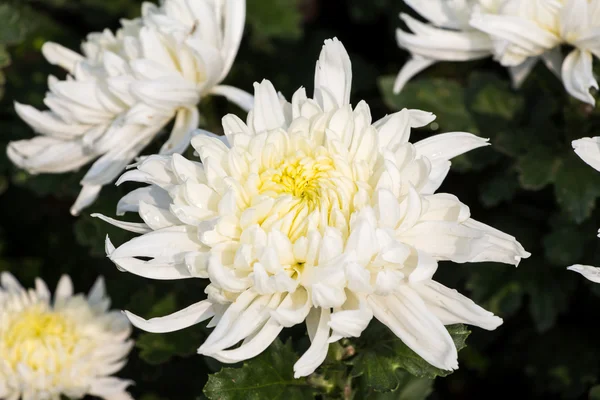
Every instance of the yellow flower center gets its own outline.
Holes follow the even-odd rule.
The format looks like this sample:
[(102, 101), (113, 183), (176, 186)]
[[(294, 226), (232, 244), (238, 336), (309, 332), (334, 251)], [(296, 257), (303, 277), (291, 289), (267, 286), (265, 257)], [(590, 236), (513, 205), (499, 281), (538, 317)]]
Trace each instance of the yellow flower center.
[(34, 371), (42, 369), (47, 370), (53, 370), (60, 367), (61, 362), (65, 361), (66, 356), (71, 354), (78, 340), (78, 334), (74, 321), (59, 313), (50, 311), (38, 306), (26, 310), (14, 316), (2, 332), (3, 340), (2, 358), (14, 369), (21, 362)]
[(331, 173), (334, 169), (333, 160), (329, 157), (325, 155), (319, 155), (315, 157), (307, 156), (301, 153), (291, 159), (282, 161), (278, 168), (270, 169), (265, 171), (261, 180), (263, 184), (261, 190), (262, 194), (270, 194), (274, 197), (285, 194), (289, 194), (300, 200), (311, 210), (319, 206), (320, 204), (322, 186), (327, 186), (326, 180), (330, 177)]

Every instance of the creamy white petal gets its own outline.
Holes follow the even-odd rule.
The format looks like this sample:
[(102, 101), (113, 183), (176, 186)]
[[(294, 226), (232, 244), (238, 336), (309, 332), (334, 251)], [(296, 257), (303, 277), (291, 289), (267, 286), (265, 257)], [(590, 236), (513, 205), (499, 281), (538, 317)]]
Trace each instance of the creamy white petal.
[(579, 273), (589, 280), (595, 283), (600, 283), (600, 269), (596, 267), (583, 265), (574, 265), (566, 269)]
[[(333, 107), (341, 107), (350, 103), (350, 96), (352, 76), (351, 65), (349, 57), (344, 47), (338, 39), (334, 39), (326, 40), (316, 65), (315, 78), (315, 98), (326, 112)], [(330, 100), (335, 101), (334, 105), (329, 103)]]
[(162, 317), (158, 317), (147, 320), (135, 315), (128, 311), (123, 311), (133, 325), (145, 331), (153, 333), (163, 333), (181, 330), (201, 322), (213, 316), (214, 314), (212, 303), (207, 300), (203, 300), (175, 313)]
[(493, 330), (503, 323), (502, 319), (485, 310), (466, 297), (462, 295), (457, 291), (446, 287), (434, 281), (427, 281), (424, 283), (411, 286), (423, 299), (429, 310), (435, 314), (444, 325), (463, 323), (480, 327), (487, 330)]
[(586, 51), (574, 50), (563, 60), (562, 73), (563, 82), (567, 91), (574, 97), (584, 102), (594, 105), (596, 100), (589, 91), (593, 88), (597, 90), (599, 87), (597, 82), (593, 75), (592, 66), (593, 61), (592, 54)]
[(226, 85), (218, 85), (211, 89), (210, 93), (214, 95), (218, 95), (222, 96), (226, 98), (231, 102), (237, 105), (245, 111), (248, 111), (252, 109), (254, 104), (254, 96), (247, 92), (238, 88)]
[(330, 318), (330, 313), (329, 309), (319, 309), (313, 308), (307, 318), (307, 325), (310, 324), (309, 331), (312, 329), (315, 333), (311, 339), (311, 345), (309, 348), (294, 365), (294, 375), (295, 379), (312, 374), (324, 360), (326, 358), (329, 345), (328, 341), (330, 334), (330, 329), (328, 325)]
[(415, 291), (406, 286), (401, 286), (398, 290), (397, 295), (382, 297), (371, 295), (368, 300), (374, 315), (378, 320), (387, 326), (410, 348), (425, 360), (436, 367), (447, 370), (453, 370), (458, 368), (457, 351), (450, 335), (444, 326), (427, 308), (425, 304)]
[(576, 154), (584, 161), (595, 169), (600, 171), (600, 137), (595, 137), (591, 138), (584, 138), (576, 140), (572, 142), (572, 146)]

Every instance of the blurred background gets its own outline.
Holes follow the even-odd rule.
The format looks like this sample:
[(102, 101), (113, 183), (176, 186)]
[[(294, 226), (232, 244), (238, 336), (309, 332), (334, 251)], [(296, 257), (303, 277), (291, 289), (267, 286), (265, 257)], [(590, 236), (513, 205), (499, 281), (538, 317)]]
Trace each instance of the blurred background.
[[(441, 132), (466, 131), (490, 138), (493, 145), (457, 159), (441, 191), (455, 194), (470, 207), (473, 217), (516, 236), (533, 256), (517, 267), (489, 264), (458, 265), (443, 263), (436, 276), (439, 281), (464, 293), (483, 306), (504, 318), (505, 324), (492, 333), (474, 327), (465, 347), (460, 353), (460, 369), (447, 377), (406, 386), (399, 377), (400, 389), (383, 394), (365, 388), (349, 354), (344, 357), (344, 372), (337, 372), (334, 361), (324, 375), (335, 388), (309, 381), (318, 390), (285, 392), (290, 399), (318, 398), (431, 399), (503, 399), (514, 394), (526, 398), (563, 399), (600, 399), (600, 386), (594, 388), (600, 373), (600, 288), (565, 268), (576, 263), (600, 266), (600, 240), (596, 237), (600, 216), (595, 206), (600, 193), (600, 175), (574, 155), (569, 142), (580, 137), (600, 135), (600, 111), (569, 98), (557, 79), (539, 65), (520, 92), (511, 89), (506, 71), (490, 60), (467, 63), (441, 63), (418, 76), (398, 97), (392, 94), (393, 79), (409, 55), (396, 46), (394, 30), (402, 25), (397, 14), (409, 11), (401, 0), (247, 0), (247, 26), (239, 55), (226, 82), (251, 92), (253, 82), (267, 77), (289, 99), (297, 88), (304, 85), (311, 93), (314, 66), (324, 39), (337, 36), (349, 51), (353, 66), (352, 104), (364, 99), (370, 105), (374, 120), (407, 106), (437, 113), (439, 119), (428, 128), (413, 133), (413, 141)], [(114, 244), (120, 244), (130, 236), (88, 215), (96, 211), (114, 217), (117, 200), (135, 186), (106, 186), (97, 202), (76, 219), (68, 211), (80, 188), (78, 183), (84, 173), (32, 176), (12, 166), (4, 151), (0, 152), (0, 270), (9, 270), (28, 286), (39, 275), (53, 288), (62, 273), (71, 274), (77, 291), (86, 292), (99, 274), (105, 276), (114, 308), (127, 309), (146, 317), (168, 314), (203, 298), (204, 283), (195, 281), (155, 282), (118, 271), (104, 255), (104, 237), (109, 234)], [(64, 72), (44, 61), (39, 48), (49, 39), (76, 50), (88, 32), (119, 28), (119, 19), (139, 17), (140, 0), (3, 0), (0, 4), (0, 138), (2, 150), (9, 141), (32, 137), (33, 131), (14, 114), (13, 100), (42, 108), (49, 73), (64, 78)], [(195, 354), (208, 331), (201, 325), (173, 334), (157, 335), (134, 331), (137, 342), (127, 366), (117, 375), (136, 381), (131, 391), (136, 399), (149, 400), (216, 398), (251, 398), (243, 393), (225, 397), (201, 393), (208, 379), (223, 366), (216, 361)], [(221, 98), (208, 98), (200, 104), (204, 128), (221, 134), (220, 118), (227, 113), (244, 114)], [(304, 326), (283, 332), (282, 339), (292, 336), (295, 350), (307, 346)], [(374, 346), (368, 334), (356, 348), (357, 354)], [(144, 154), (154, 153), (160, 146), (162, 138), (148, 147)]]

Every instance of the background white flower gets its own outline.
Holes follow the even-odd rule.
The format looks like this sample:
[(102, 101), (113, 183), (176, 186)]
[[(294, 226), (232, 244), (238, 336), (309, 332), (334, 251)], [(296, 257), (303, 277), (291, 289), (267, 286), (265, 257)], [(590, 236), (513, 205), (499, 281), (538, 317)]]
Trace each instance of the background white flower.
[(128, 312), (132, 324), (153, 333), (179, 330), (212, 317), (209, 327), (216, 327), (198, 351), (228, 364), (254, 357), (268, 347), (282, 329), (305, 321), (312, 345), (294, 366), (295, 377), (310, 375), (326, 357), (328, 344), (345, 337), (358, 337), (374, 316), (386, 325), (412, 349), (432, 365), (448, 370), (457, 368), (457, 349), (444, 325), (462, 322), (492, 330), (503, 322), (462, 295), (432, 280), (440, 260), (460, 262), (497, 261), (515, 265), (528, 254), (512, 237), (470, 218), (469, 209), (451, 194), (433, 194), (447, 175), (452, 157), (487, 144), (486, 140), (461, 132), (438, 135), (410, 145), (410, 128), (426, 126), (435, 118), (431, 113), (405, 109), (372, 124), (370, 110), (365, 102), (350, 106), (351, 67), (347, 52), (337, 39), (326, 41), (316, 68), (314, 98), (309, 98), (301, 87), (288, 103), (267, 80), (255, 85), (255, 104), (245, 123), (232, 114), (222, 119), (226, 138), (204, 133), (191, 140), (203, 163), (190, 161), (180, 156), (151, 156), (120, 178), (118, 182), (134, 181), (152, 184), (129, 193), (118, 205), (118, 213), (137, 211), (145, 223), (133, 224), (99, 216), (119, 227), (144, 234), (116, 248), (107, 240), (107, 254), (120, 269), (152, 279), (208, 278), (210, 282), (206, 290), (208, 298), (171, 315), (146, 321)]
[(100, 156), (81, 181), (83, 188), (71, 211), (75, 215), (96, 199), (103, 185), (113, 181), (139, 153), (175, 117), (175, 122), (170, 136), (161, 149), (161, 155), (185, 151), (200, 120), (197, 105), (202, 97), (211, 94), (223, 95), (247, 110), (252, 104), (252, 96), (238, 89), (218, 84), (228, 75), (240, 44), (245, 20), (245, 0), (167, 0), (159, 7), (148, 2), (142, 5), (142, 18), (131, 21), (123, 20), (121, 29), (115, 34), (107, 30), (101, 33), (92, 33), (82, 45), (83, 56), (54, 43), (46, 43), (41, 50), (48, 61), (65, 69), (70, 74), (63, 82), (52, 76), (48, 78), (49, 90), (44, 101), (49, 111), (40, 111), (30, 106), (16, 103), (15, 108), (20, 117), (41, 135), (29, 140), (11, 142), (6, 150), (14, 163), (32, 173), (60, 173), (76, 170)]
[[(594, 137), (592, 138), (584, 138), (573, 141), (572, 145), (576, 154), (588, 164), (598, 171), (600, 171), (600, 137)], [(581, 274), (586, 278), (596, 283), (600, 283), (600, 268), (578, 264), (567, 268)], [(598, 236), (600, 237), (600, 232)]]
[(103, 278), (98, 279), (87, 296), (81, 294), (73, 295), (73, 286), (69, 277), (65, 275), (59, 281), (53, 299), (44, 281), (38, 278), (34, 289), (25, 290), (12, 275), (5, 272), (0, 277), (0, 398), (7, 400), (36, 400), (40, 399), (57, 400), (63, 395), (72, 398), (81, 398), (88, 394), (108, 400), (133, 400), (125, 390), (133, 382), (109, 376), (125, 366), (127, 356), (133, 344), (128, 338), (131, 332), (129, 321), (118, 311), (107, 311), (111, 302), (106, 296)]
[[(398, 93), (410, 78), (435, 61), (460, 61), (486, 57), (486, 51), (503, 65), (509, 68), (515, 87), (519, 87), (539, 60), (543, 60), (550, 70), (561, 78), (568, 93), (574, 97), (589, 104), (596, 104), (590, 92), (591, 88), (599, 89), (592, 72), (593, 56), (600, 57), (600, 0), (433, 0), (415, 2), (405, 1), (432, 22), (435, 26), (421, 23), (408, 16), (402, 16), (414, 34), (398, 31), (398, 43), (416, 56), (400, 72), (395, 89)], [(562, 45), (572, 45), (573, 49), (564, 59), (561, 50)]]
[(474, 60), (488, 57), (493, 54), (493, 44), (491, 38), (486, 34), (470, 26), (469, 21), (474, 10), (479, 7), (492, 12), (498, 9), (503, 0), (403, 0), (407, 4), (430, 23), (424, 23), (405, 13), (400, 13), (400, 18), (405, 22), (412, 33), (397, 29), (396, 34), (398, 45), (411, 53), (411, 59), (403, 66), (396, 79), (394, 86), (394, 92), (399, 93), (408, 81), (415, 75), (437, 62), (444, 61), (463, 61)]

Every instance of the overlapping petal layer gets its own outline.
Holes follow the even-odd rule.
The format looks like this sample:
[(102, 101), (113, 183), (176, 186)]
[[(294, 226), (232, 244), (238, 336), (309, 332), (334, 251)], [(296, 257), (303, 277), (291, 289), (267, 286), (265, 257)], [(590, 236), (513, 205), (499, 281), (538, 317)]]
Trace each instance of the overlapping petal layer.
[(184, 152), (199, 121), (197, 105), (201, 97), (211, 94), (222, 95), (248, 109), (253, 98), (241, 90), (219, 84), (227, 75), (237, 52), (245, 21), (245, 0), (167, 0), (160, 7), (144, 2), (141, 18), (131, 21), (124, 20), (116, 35), (109, 31), (90, 34), (82, 46), (83, 56), (55, 43), (46, 43), (41, 50), (48, 61), (65, 69), (69, 75), (63, 82), (52, 76), (48, 79), (49, 90), (44, 101), (49, 110), (39, 111), (31, 106), (17, 103), (15, 107), (18, 115), (40, 135), (30, 139), (10, 143), (6, 152), (13, 162), (31, 173), (60, 173), (76, 170), (97, 159), (81, 182), (83, 188), (72, 209), (75, 215), (95, 200), (103, 185), (113, 181), (140, 152), (175, 118), (170, 136), (161, 149), (161, 154)]
[(63, 276), (57, 286), (53, 299), (44, 281), (37, 279), (35, 289), (24, 289), (10, 273), (3, 273), (0, 277), (0, 359), (0, 398), (9, 400), (58, 399), (62, 396), (81, 398), (88, 394), (107, 400), (132, 400), (126, 389), (132, 382), (110, 376), (125, 366), (127, 355), (134, 343), (128, 339), (132, 327), (119, 311), (108, 311), (111, 302), (106, 296), (103, 278), (98, 279), (87, 296), (79, 294), (74, 295), (72, 282), (68, 276)]
[(267, 80), (255, 85), (255, 103), (245, 122), (231, 114), (223, 119), (225, 138), (202, 132), (191, 140), (202, 162), (188, 160), (179, 155), (149, 157), (121, 177), (118, 183), (133, 181), (151, 185), (132, 192), (119, 202), (118, 212), (137, 211), (144, 222), (134, 225), (99, 216), (112, 224), (143, 234), (116, 248), (107, 240), (107, 255), (120, 269), (152, 279), (208, 278), (207, 298), (175, 314), (147, 321), (129, 313), (132, 324), (152, 332), (171, 332), (208, 319), (214, 329), (198, 352), (231, 364), (261, 353), (283, 329), (305, 321), (312, 345), (294, 366), (296, 377), (311, 374), (325, 358), (329, 344), (343, 337), (358, 337), (375, 316), (430, 364), (449, 370), (457, 368), (457, 351), (444, 325), (462, 322), (493, 330), (503, 321), (453, 290), (431, 280), (441, 260), (460, 262), (494, 261), (515, 264), (528, 255), (514, 238), (472, 219), (468, 207), (450, 194), (435, 193), (448, 173), (451, 158), (487, 144), (486, 140), (464, 132), (445, 133), (411, 144), (409, 140), (412, 128), (426, 126), (436, 117), (427, 112), (405, 109), (373, 123), (367, 103), (350, 106), (351, 64), (343, 45), (335, 39), (326, 41), (316, 68), (314, 97), (310, 99), (301, 87), (288, 103)]

